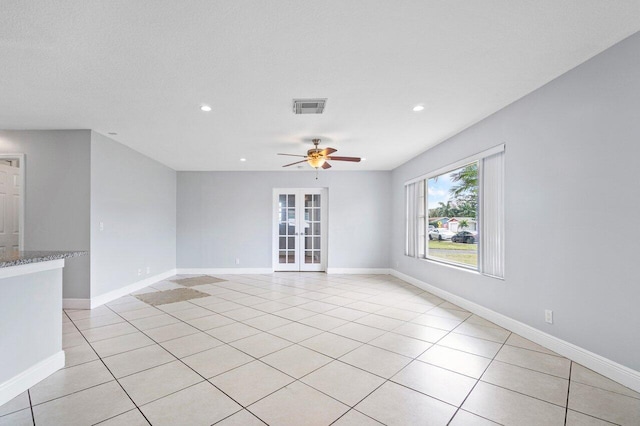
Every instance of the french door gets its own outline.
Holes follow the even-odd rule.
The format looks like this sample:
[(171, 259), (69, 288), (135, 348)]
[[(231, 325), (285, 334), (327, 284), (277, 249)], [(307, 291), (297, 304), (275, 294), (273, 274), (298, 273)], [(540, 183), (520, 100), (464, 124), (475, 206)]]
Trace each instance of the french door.
[(327, 190), (323, 188), (301, 189), (289, 189), (275, 188), (273, 202), (274, 217), (273, 238), (273, 266), (275, 271), (326, 271), (327, 243)]

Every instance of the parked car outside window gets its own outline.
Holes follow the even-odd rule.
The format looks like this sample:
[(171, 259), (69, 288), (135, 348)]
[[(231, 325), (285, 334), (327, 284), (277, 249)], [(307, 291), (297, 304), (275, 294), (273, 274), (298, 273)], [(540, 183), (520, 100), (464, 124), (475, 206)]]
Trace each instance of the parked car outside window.
[(475, 235), (470, 231), (461, 231), (454, 235), (451, 239), (452, 242), (459, 243), (463, 243), (472, 244), (476, 242), (477, 240), (477, 234)]
[(438, 241), (447, 240), (451, 240), (451, 238), (456, 234), (445, 228), (436, 228), (429, 232), (429, 239), (432, 240), (440, 240)]

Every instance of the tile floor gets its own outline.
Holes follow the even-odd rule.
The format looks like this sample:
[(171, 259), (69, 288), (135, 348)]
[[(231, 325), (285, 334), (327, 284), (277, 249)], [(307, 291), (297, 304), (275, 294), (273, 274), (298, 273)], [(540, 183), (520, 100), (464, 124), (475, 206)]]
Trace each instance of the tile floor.
[[(0, 408), (0, 425), (262, 425), (475, 425), (640, 425), (640, 395), (575, 363), (437, 297), (390, 276), (340, 276), (315, 273), (286, 273), (269, 275), (219, 276), (227, 280), (190, 287), (210, 296), (153, 307), (130, 295), (93, 310), (67, 310), (62, 315), (67, 366)], [(163, 281), (136, 294), (185, 288), (175, 282)]]

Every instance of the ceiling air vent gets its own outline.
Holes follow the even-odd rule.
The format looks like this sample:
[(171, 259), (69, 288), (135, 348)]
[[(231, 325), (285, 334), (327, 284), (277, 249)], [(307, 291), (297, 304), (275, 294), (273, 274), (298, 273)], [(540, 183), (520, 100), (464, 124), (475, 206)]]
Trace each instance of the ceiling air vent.
[(327, 98), (318, 98), (316, 99), (293, 99), (293, 112), (296, 114), (322, 114), (324, 110), (326, 104)]

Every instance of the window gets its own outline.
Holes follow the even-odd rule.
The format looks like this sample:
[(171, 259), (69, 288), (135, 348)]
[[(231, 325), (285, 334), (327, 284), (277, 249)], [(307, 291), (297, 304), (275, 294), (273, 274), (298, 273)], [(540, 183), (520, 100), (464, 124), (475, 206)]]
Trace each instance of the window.
[(478, 243), (479, 237), (477, 225), (478, 221), (477, 209), (478, 203), (478, 162), (476, 161), (464, 166), (421, 181), (427, 182), (428, 194), (428, 248), (427, 257), (477, 269), (478, 265)]
[(501, 145), (405, 183), (407, 232), (405, 255), (452, 264), (479, 271), (484, 274), (504, 278), (504, 145)]

